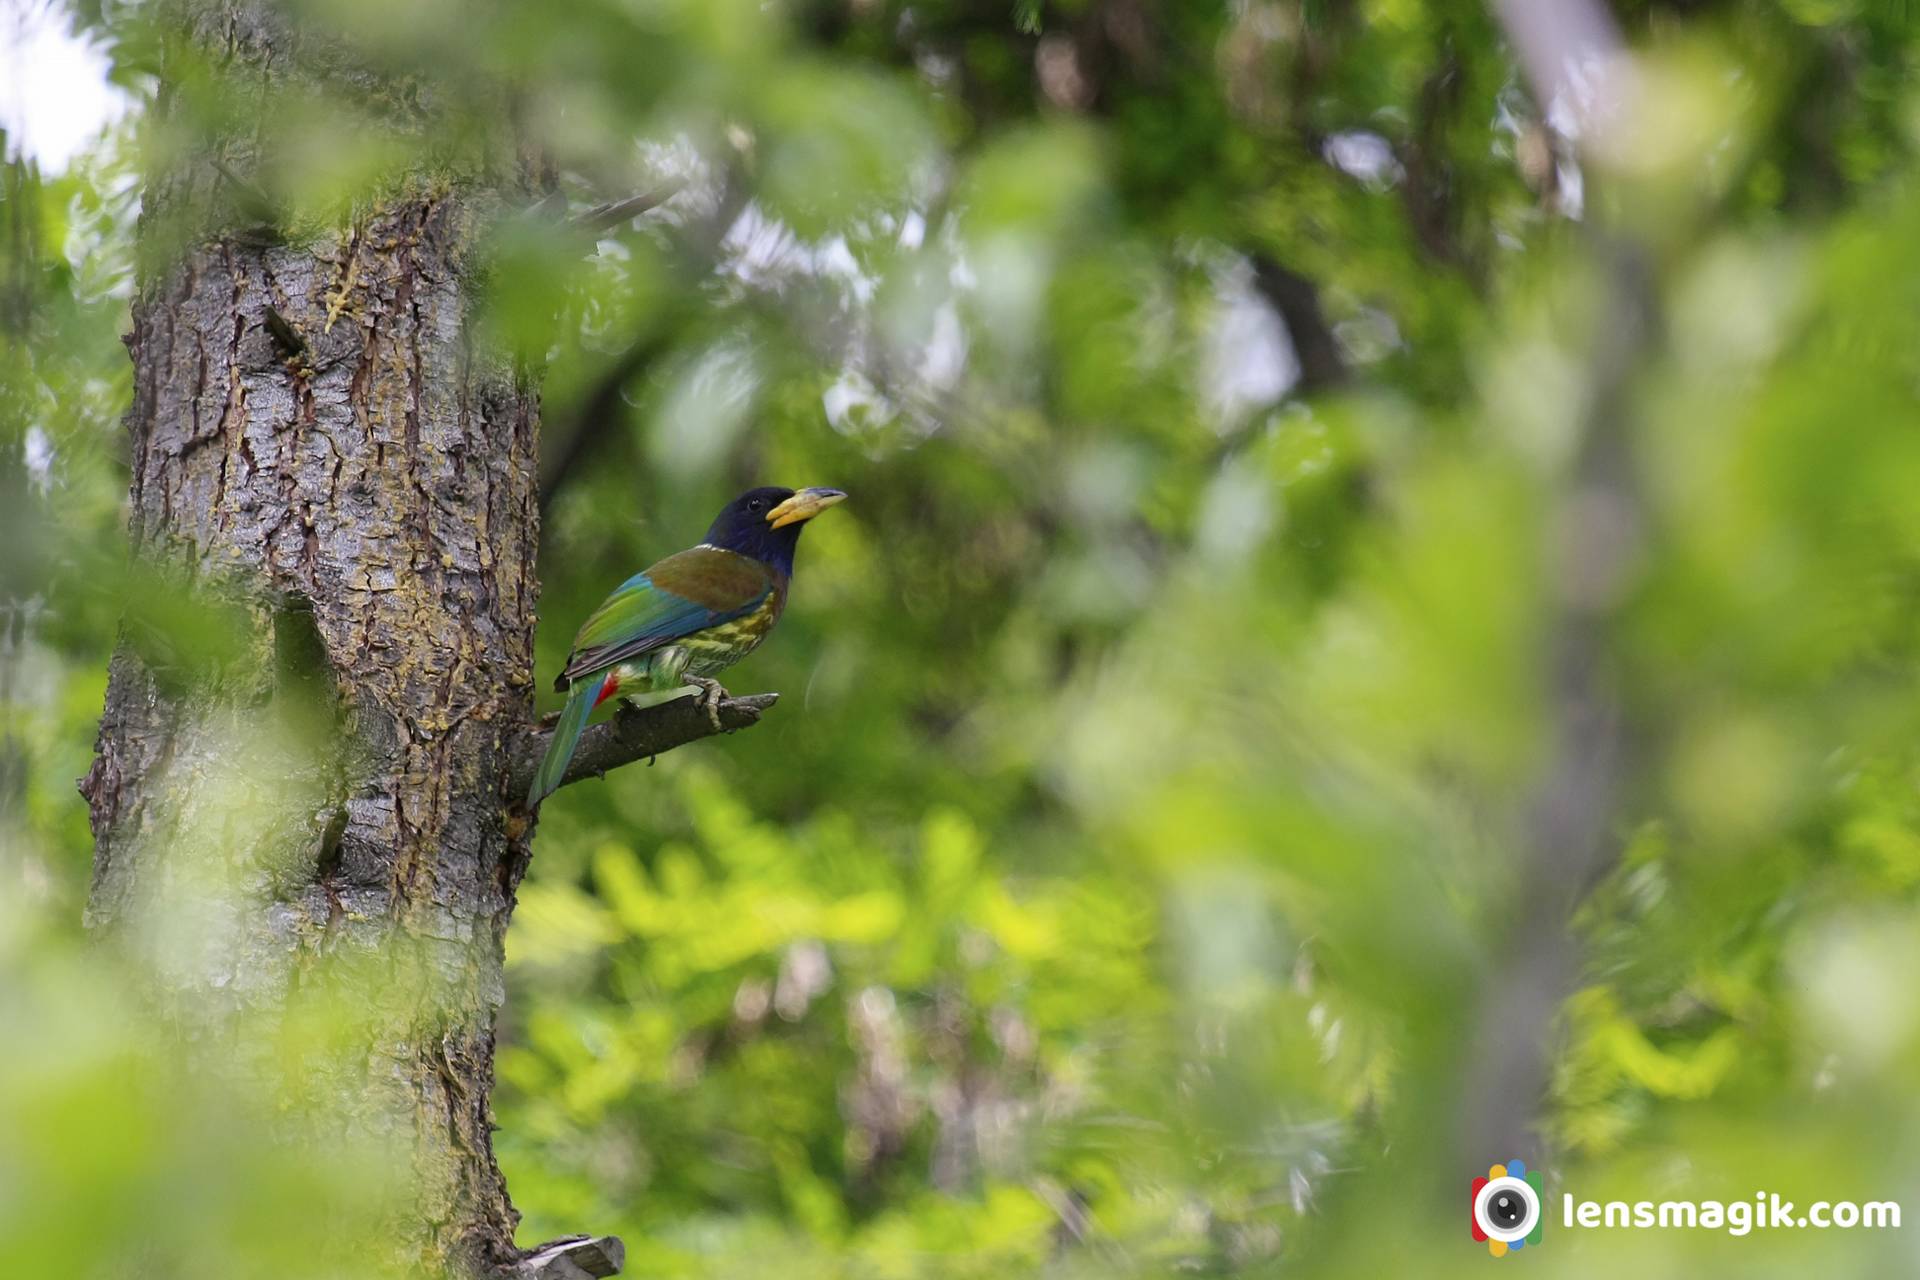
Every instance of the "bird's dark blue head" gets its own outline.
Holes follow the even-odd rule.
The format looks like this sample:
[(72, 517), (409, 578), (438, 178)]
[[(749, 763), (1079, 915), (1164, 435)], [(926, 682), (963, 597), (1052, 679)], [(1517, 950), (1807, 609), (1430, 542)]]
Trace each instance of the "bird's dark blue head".
[(796, 490), (779, 487), (760, 487), (739, 496), (719, 513), (703, 540), (709, 545), (742, 554), (777, 568), (782, 574), (791, 576), (798, 539), (806, 523), (816, 515), (847, 497), (841, 490), (817, 487)]

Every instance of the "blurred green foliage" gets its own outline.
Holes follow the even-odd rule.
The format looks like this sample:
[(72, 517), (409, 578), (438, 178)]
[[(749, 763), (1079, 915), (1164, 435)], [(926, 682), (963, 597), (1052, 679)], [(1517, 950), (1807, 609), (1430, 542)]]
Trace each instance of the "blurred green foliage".
[[(1586, 164), (1529, 97), (1485, 13), (1421, 0), (730, 3), (312, 3), (303, 10), (350, 57), (401, 76), (400, 103), (317, 92), (272, 115), (256, 168), (308, 235), (333, 229), (423, 158), (496, 154), (503, 123), (552, 162), (576, 207), (643, 191), (675, 192), (660, 212), (584, 246), (538, 220), (507, 220), (488, 240), (490, 332), (543, 366), (551, 489), (542, 547), (541, 683), (603, 592), (654, 557), (692, 542), (721, 501), (750, 482), (835, 484), (854, 497), (809, 532), (782, 632), (728, 681), (785, 695), (762, 725), (563, 792), (547, 805), (508, 946), (512, 1000), (499, 1051), (498, 1145), (530, 1242), (577, 1229), (625, 1235), (634, 1275), (1433, 1274), (1485, 1264), (1458, 1219), (1466, 1178), (1512, 1153), (1457, 1149), (1476, 1010), (1494, 1000), (1556, 709), (1547, 658), (1565, 486), (1612, 286), (1594, 228), (1637, 238), (1652, 261), (1663, 326), (1621, 413), (1645, 509), (1603, 666), (1635, 726), (1608, 873), (1579, 900), (1579, 983), (1550, 1028), (1549, 1150), (1522, 1153), (1584, 1198), (1893, 1198), (1920, 1212), (1920, 1002), (1908, 981), (1920, 943), (1920, 191), (1914, 176), (1920, 19), (1897, 3), (1625, 0), (1614, 8), (1647, 73), (1626, 151)], [(134, 264), (134, 171), (192, 143), (194, 108), (106, 142), (65, 176), (6, 168), (0, 409), (5, 822), (0, 961), (0, 1054), (0, 1254), (39, 1274), (53, 1206), (110, 1241), (231, 1238), (235, 1273), (300, 1256), (302, 1173), (126, 1098), (115, 1085), (154, 1037), (114, 1002), (115, 965), (77, 940), (91, 841), (76, 797), (126, 589), (117, 548), (128, 371), (116, 340)], [(1537, 1268), (1894, 1273), (1913, 1252), (1902, 1234), (1550, 1232)], [(139, 9), (89, 19), (139, 86), (172, 34)], [(107, 1275), (121, 1243), (60, 1269)], [(214, 78), (181, 94), (221, 118)]]

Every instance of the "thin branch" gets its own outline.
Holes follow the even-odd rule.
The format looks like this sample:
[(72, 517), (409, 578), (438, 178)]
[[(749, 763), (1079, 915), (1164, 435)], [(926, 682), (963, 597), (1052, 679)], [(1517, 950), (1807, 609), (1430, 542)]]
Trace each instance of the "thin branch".
[[(544, 516), (555, 496), (609, 434), (625, 424), (624, 399), (628, 386), (675, 348), (702, 308), (697, 295), (684, 304), (670, 303), (665, 313), (650, 317), (650, 322), (627, 348), (618, 354), (601, 374), (564, 426), (554, 422), (545, 434), (556, 446), (544, 452), (539, 501)], [(712, 216), (680, 230), (671, 281), (682, 292), (692, 295), (714, 271), (725, 236), (743, 212), (749, 197), (744, 187), (730, 172), (723, 180), (719, 201)]]
[(1299, 375), (1295, 390), (1304, 395), (1338, 387), (1347, 381), (1349, 373), (1339, 342), (1326, 318), (1316, 283), (1263, 253), (1251, 254), (1255, 288), (1280, 315), (1298, 361)]
[(546, 224), (593, 236), (658, 208), (684, 189), (684, 182), (674, 181), (653, 190), (602, 203), (571, 217), (566, 214), (570, 203), (561, 191), (550, 191), (537, 202), (520, 210), (516, 216), (529, 224)]
[(684, 183), (676, 182), (653, 191), (641, 193), (616, 201), (605, 203), (588, 210), (572, 220), (572, 225), (583, 232), (597, 233), (628, 221), (661, 205), (682, 190)]
[[(721, 731), (730, 732), (752, 726), (778, 700), (778, 694), (768, 693), (725, 698), (717, 706), (722, 729), (717, 731), (708, 716), (693, 698), (681, 698), (644, 708), (622, 705), (612, 720), (587, 728), (559, 785), (563, 787), (586, 778), (602, 776), (612, 769), (657, 755)], [(517, 799), (525, 794), (552, 738), (550, 726), (530, 729), (516, 749), (508, 780), (508, 795)]]
[(603, 435), (625, 421), (624, 408), (626, 389), (638, 376), (671, 350), (680, 331), (677, 325), (662, 323), (621, 351), (601, 373), (588, 393), (569, 416), (570, 424), (551, 433), (558, 445), (544, 453), (539, 498), (544, 516), (552, 500), (600, 441)]
[(1460, 194), (1448, 153), (1448, 134), (1463, 102), (1464, 70), (1451, 35), (1442, 33), (1438, 63), (1421, 84), (1411, 138), (1401, 153), (1405, 176), (1399, 187), (1402, 203), (1420, 249), (1433, 262), (1457, 267), (1478, 294), (1486, 292), (1485, 263), (1461, 241)]
[(617, 1275), (626, 1261), (624, 1245), (619, 1237), (579, 1235), (559, 1238), (529, 1250), (509, 1273), (516, 1280), (586, 1280)]

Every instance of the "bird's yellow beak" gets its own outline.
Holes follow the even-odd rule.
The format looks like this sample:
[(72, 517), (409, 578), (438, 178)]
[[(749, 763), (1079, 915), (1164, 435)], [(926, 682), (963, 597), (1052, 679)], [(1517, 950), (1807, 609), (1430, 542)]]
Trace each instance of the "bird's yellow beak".
[(811, 519), (822, 511), (844, 500), (847, 496), (843, 491), (821, 487), (811, 487), (800, 490), (767, 513), (766, 519), (773, 529)]

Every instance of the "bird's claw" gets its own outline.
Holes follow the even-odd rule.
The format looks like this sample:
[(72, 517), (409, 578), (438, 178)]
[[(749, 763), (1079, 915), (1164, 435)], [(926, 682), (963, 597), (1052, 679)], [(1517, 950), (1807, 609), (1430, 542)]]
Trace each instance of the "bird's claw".
[(715, 732), (722, 732), (726, 729), (720, 717), (719, 708), (720, 701), (730, 695), (718, 681), (698, 676), (684, 676), (685, 681), (700, 691), (696, 701), (699, 706), (704, 709)]

